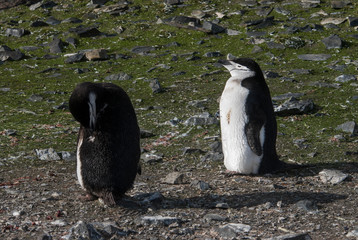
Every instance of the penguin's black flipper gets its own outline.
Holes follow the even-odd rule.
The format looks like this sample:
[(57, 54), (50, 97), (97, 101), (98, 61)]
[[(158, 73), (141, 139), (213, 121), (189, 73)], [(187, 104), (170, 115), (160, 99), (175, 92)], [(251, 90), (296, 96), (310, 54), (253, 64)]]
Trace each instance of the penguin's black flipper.
[(261, 146), (260, 133), (261, 130), (266, 120), (266, 117), (264, 111), (259, 107), (260, 106), (256, 104), (250, 108), (247, 108), (247, 111), (252, 111), (252, 114), (247, 115), (252, 116), (249, 120), (247, 124), (245, 126), (245, 132), (247, 139), (249, 145), (251, 149), (256, 155), (261, 156), (263, 152), (263, 150)]

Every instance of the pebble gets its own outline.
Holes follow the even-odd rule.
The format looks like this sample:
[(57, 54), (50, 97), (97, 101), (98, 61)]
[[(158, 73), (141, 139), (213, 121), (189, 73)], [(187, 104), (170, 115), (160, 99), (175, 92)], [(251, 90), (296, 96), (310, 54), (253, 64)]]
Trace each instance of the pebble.
[(102, 60), (107, 60), (109, 57), (107, 53), (107, 50), (103, 49), (94, 49), (85, 52), (85, 56), (89, 61)]
[(204, 113), (197, 115), (191, 117), (187, 119), (184, 123), (184, 125), (188, 126), (192, 126), (209, 125), (218, 124), (219, 122), (217, 118), (213, 116), (209, 113), (208, 112), (204, 112)]
[(342, 182), (346, 179), (347, 179), (349, 175), (342, 172), (338, 170), (330, 169), (325, 169), (318, 173), (321, 180), (323, 183), (338, 184)]
[(35, 149), (36, 154), (39, 159), (42, 160), (50, 161), (55, 160), (61, 160), (60, 156), (58, 154), (53, 148), (48, 148), (50, 149)]
[(141, 159), (146, 163), (150, 163), (149, 164), (153, 163), (157, 163), (162, 161), (163, 160), (163, 156), (161, 155), (156, 154), (152, 153), (144, 153), (141, 155)]
[(336, 130), (340, 130), (351, 134), (351, 135), (355, 135), (358, 134), (358, 128), (357, 124), (353, 121), (348, 121), (344, 123), (337, 126), (336, 129)]
[(207, 214), (205, 215), (204, 215), (203, 219), (208, 222), (215, 221), (226, 221), (227, 219), (227, 217), (217, 214)]
[(295, 233), (293, 234), (287, 234), (273, 237), (269, 238), (264, 238), (261, 240), (312, 240), (312, 239), (308, 233)]
[(236, 239), (240, 233), (247, 233), (251, 231), (251, 226), (245, 224), (235, 223), (229, 223), (225, 225), (219, 227), (214, 230), (221, 238), (228, 239)]
[(181, 219), (176, 217), (164, 217), (160, 215), (156, 215), (158, 216), (145, 216), (141, 217), (141, 223), (145, 225), (161, 225), (168, 226), (174, 223), (180, 223), (181, 221)]
[(327, 37), (322, 40), (322, 41), (324, 44), (327, 50), (328, 49), (336, 49), (334, 48), (341, 49), (342, 47), (342, 41), (340, 37), (334, 34)]
[(306, 114), (310, 112), (314, 109), (315, 106), (312, 100), (308, 99), (309, 100), (299, 100), (293, 97), (292, 97), (280, 105), (276, 106), (274, 106), (274, 109), (275, 113), (281, 116), (295, 115), (300, 114)]
[(173, 172), (169, 173), (166, 177), (161, 180), (163, 183), (172, 184), (183, 184), (184, 182), (184, 174), (179, 172)]
[(323, 61), (327, 60), (332, 56), (329, 54), (301, 54), (303, 55), (298, 55), (298, 58), (302, 60), (311, 61)]
[(203, 181), (199, 180), (195, 180), (191, 182), (190, 185), (191, 186), (200, 190), (203, 191), (209, 190), (210, 188), (209, 184)]
[(149, 85), (152, 90), (153, 93), (160, 93), (164, 91), (164, 90), (161, 86), (161, 84), (160, 84), (158, 79), (152, 79), (151, 81), (150, 79), (150, 83)]
[(117, 74), (112, 74), (108, 76), (105, 77), (105, 80), (110, 81), (122, 81), (129, 80), (133, 77), (131, 76), (126, 73), (122, 72), (121, 72)]
[(308, 212), (314, 213), (318, 212), (318, 208), (315, 202), (314, 202), (310, 200), (304, 199), (306, 200), (301, 200), (296, 203), (296, 207), (301, 210)]
[(344, 74), (342, 75), (341, 75), (335, 78), (335, 81), (339, 82), (344, 83), (352, 81), (356, 81), (357, 79), (355, 75), (348, 75)]

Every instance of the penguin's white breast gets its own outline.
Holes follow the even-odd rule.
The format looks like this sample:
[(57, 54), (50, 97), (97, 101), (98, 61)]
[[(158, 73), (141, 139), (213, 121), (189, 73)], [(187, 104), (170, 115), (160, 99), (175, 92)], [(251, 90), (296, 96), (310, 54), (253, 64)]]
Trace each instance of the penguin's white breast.
[(253, 153), (248, 143), (245, 131), (245, 125), (247, 124), (248, 120), (245, 109), (246, 101), (249, 93), (248, 89), (241, 86), (241, 82), (233, 77), (227, 81), (227, 82), (220, 101), (220, 118), (222, 141), (224, 157), (224, 164), (229, 171), (236, 171), (244, 174), (257, 173), (260, 163), (261, 157)]

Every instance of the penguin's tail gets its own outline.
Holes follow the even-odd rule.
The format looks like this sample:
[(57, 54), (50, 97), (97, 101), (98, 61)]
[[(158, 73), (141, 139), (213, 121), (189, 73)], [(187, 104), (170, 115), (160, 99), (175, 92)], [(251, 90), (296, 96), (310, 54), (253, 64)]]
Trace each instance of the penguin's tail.
[(116, 206), (117, 205), (115, 197), (113, 193), (114, 192), (108, 191), (104, 191), (101, 195), (101, 197), (100, 197), (107, 206), (112, 207)]

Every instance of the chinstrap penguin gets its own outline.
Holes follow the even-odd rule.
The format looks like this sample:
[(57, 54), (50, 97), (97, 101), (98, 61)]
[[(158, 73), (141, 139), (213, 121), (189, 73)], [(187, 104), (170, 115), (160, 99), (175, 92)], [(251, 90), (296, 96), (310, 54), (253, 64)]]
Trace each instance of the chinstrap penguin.
[(251, 59), (245, 58), (238, 58), (234, 60), (220, 60), (219, 62), (230, 72), (231, 76), (227, 81), (220, 100), (220, 119), (224, 164), (228, 171), (243, 174), (262, 174), (272, 172), (278, 170), (284, 166), (284, 163), (279, 160), (276, 151), (277, 125), (269, 89), (265, 81), (264, 76), (258, 64)]
[(77, 85), (72, 94), (69, 101), (70, 112), (73, 116), (80, 124), (77, 146), (77, 174), (78, 180), (81, 186), (87, 193), (87, 200), (102, 199), (106, 205), (113, 206), (124, 194), (128, 190), (132, 187), (136, 174), (140, 172), (139, 157), (140, 159), (140, 132), (135, 112), (131, 102), (125, 91), (117, 85), (109, 83), (95, 83), (85, 82)]

